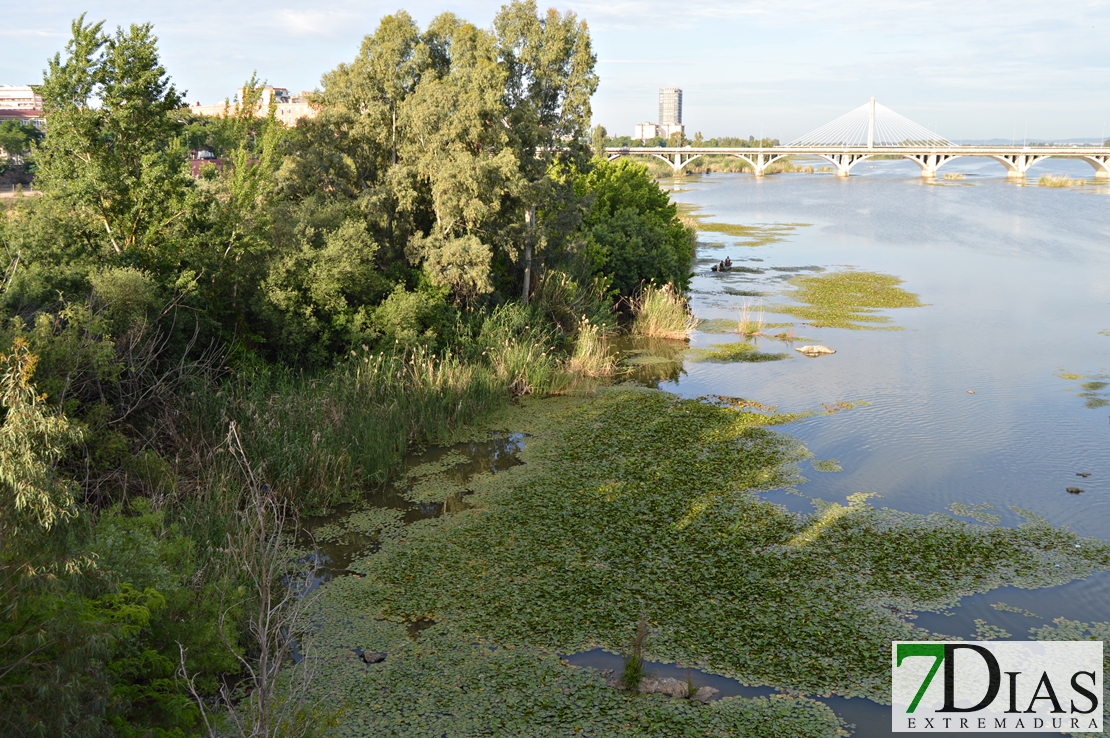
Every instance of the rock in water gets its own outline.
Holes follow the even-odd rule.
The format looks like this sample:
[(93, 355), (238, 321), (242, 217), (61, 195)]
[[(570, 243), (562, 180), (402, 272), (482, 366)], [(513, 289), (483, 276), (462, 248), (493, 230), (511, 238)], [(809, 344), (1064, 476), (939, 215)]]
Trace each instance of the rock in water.
[(698, 688), (692, 698), (703, 703), (707, 703), (713, 699), (719, 692), (719, 690), (715, 688), (707, 686), (703, 686)]
[(366, 664), (374, 664), (379, 663), (385, 660), (387, 654), (376, 652), (371, 652), (367, 651), (362, 653), (360, 657)]
[(1071, 494), (1080, 494), (1086, 491), (1082, 489), (1077, 487), (1066, 487), (1066, 491)]
[(1087, 472), (1077, 472), (1076, 475), (1077, 476), (1084, 478), (1091, 476), (1091, 473)]
[(814, 358), (819, 356), (837, 353), (834, 350), (822, 345), (811, 345), (796, 348), (795, 350), (809, 357)]
[(664, 678), (660, 679), (650, 678), (645, 678), (640, 681), (639, 690), (642, 693), (658, 693), (681, 698), (687, 697), (687, 684), (674, 678)]

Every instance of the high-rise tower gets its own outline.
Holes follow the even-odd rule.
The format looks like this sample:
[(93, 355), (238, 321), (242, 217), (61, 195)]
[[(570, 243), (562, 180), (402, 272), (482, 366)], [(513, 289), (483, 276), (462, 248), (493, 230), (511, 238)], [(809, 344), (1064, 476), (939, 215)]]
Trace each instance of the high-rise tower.
[(682, 122), (682, 89), (678, 88), (661, 88), (659, 95), (659, 123), (664, 126), (679, 126)]

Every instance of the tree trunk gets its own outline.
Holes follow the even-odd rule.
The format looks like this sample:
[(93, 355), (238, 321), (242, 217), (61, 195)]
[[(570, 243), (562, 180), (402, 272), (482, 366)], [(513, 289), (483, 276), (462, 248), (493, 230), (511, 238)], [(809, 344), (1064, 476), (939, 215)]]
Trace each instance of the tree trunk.
[(525, 216), (527, 229), (525, 245), (525, 266), (523, 284), (523, 292), (522, 297), (524, 304), (528, 304), (531, 288), (531, 279), (535, 226), (535, 219), (536, 211), (534, 205), (526, 210)]

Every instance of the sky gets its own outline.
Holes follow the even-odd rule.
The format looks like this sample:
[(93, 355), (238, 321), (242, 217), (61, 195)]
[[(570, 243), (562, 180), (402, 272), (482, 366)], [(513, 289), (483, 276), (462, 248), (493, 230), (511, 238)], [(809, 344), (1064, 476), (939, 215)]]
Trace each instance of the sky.
[[(553, 6), (576, 13), (589, 24), (601, 82), (593, 102), (594, 120), (614, 135), (631, 134), (636, 122), (656, 121), (659, 87), (682, 87), (687, 135), (772, 137), (787, 142), (875, 98), (886, 106), (950, 139), (1036, 139), (1105, 138), (1110, 135), (1110, 0), (992, 0), (858, 0), (838, 3), (807, 0), (606, 0), (560, 0)], [(254, 70), (269, 83), (296, 91), (314, 89), (323, 73), (356, 56), (362, 37), (374, 31), (381, 17), (404, 7), (422, 26), (445, 10), (488, 28), (501, 3), (489, 2), (334, 0), (319, 6), (288, 0), (193, 0), (173, 3), (162, 0), (5, 0), (0, 23), (0, 84), (40, 83), (47, 59), (65, 47), (71, 19), (82, 13), (111, 27), (138, 22), (153, 22), (166, 69), (189, 101), (218, 102), (231, 95)]]

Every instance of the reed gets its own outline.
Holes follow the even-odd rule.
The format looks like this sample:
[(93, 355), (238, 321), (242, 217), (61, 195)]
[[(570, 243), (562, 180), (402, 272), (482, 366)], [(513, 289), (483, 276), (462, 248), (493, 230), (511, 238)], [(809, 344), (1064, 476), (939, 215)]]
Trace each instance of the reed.
[(1085, 180), (1074, 179), (1067, 175), (1051, 175), (1047, 174), (1041, 176), (1038, 180), (1038, 184), (1044, 187), (1059, 188), (1063, 188), (1087, 184)]
[(590, 322), (588, 318), (583, 317), (578, 328), (574, 351), (567, 363), (567, 370), (574, 375), (581, 377), (598, 377), (612, 375), (616, 370), (616, 363), (604, 337), (602, 327)]
[(965, 179), (966, 174), (960, 173), (948, 172), (950, 173), (945, 173), (944, 178), (946, 180), (961, 180)]
[(204, 490), (209, 510), (234, 507), (241, 491), (224, 472), (219, 437), (232, 421), (239, 427), (246, 455), (264, 461), (266, 476), (278, 497), (292, 501), (305, 513), (327, 508), (384, 483), (400, 470), (404, 455), (411, 446), (449, 442), (457, 429), (504, 405), (515, 395), (551, 391), (566, 371), (542, 344), (505, 340), (488, 347), (477, 360), (465, 360), (454, 354), (439, 355), (425, 348), (387, 352), (354, 352), (342, 366), (318, 376), (268, 366), (245, 370), (218, 386), (194, 393), (187, 401), (178, 430), (195, 454), (189, 465), (198, 490)]
[(637, 627), (636, 634), (633, 641), (630, 655), (626, 661), (622, 675), (621, 680), (626, 689), (636, 691), (645, 675), (644, 658), (649, 632), (648, 623), (646, 614), (641, 614)]
[(675, 339), (687, 339), (697, 325), (697, 320), (690, 311), (687, 299), (671, 284), (658, 287), (649, 283), (631, 302), (633, 316), (632, 333), (642, 336)]
[(764, 315), (761, 297), (756, 302), (749, 298), (745, 298), (742, 304), (738, 309), (739, 315), (737, 332), (741, 335), (746, 337), (761, 336), (764, 325)]

